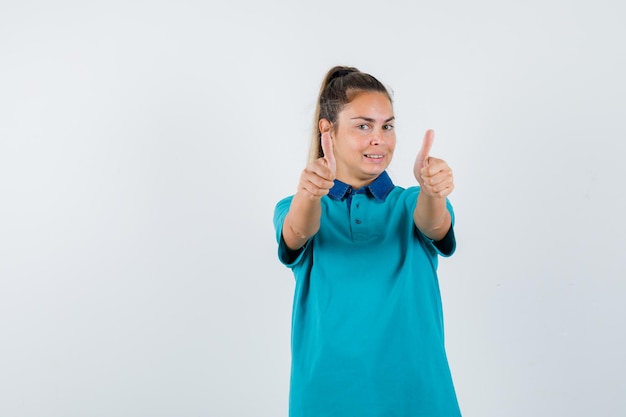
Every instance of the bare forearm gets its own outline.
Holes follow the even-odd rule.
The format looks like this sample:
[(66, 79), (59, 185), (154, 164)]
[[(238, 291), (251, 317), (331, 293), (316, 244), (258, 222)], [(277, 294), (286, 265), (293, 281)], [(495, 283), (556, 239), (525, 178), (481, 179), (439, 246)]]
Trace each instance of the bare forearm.
[(451, 226), (451, 217), (446, 205), (446, 198), (428, 196), (424, 193), (419, 193), (415, 210), (413, 214), (415, 224), (421, 232), (429, 238), (437, 241), (443, 239)]
[(304, 193), (297, 192), (294, 196), (288, 213), (285, 218), (283, 226), (283, 237), (288, 247), (293, 250), (298, 249), (304, 245), (309, 238), (316, 234), (320, 227), (321, 207), (321, 203), (319, 199), (312, 199)]
[(290, 208), (283, 223), (283, 238), (288, 247), (293, 250), (301, 248), (309, 238), (316, 234), (320, 227), (321, 209), (321, 199), (328, 194), (333, 185), (336, 174), (336, 163), (333, 150), (333, 144), (329, 131), (322, 132), (321, 144), (324, 156), (308, 164), (301, 174), (298, 189), (291, 202)]
[(446, 198), (454, 188), (454, 183), (452, 171), (446, 162), (442, 159), (430, 157), (429, 154), (434, 138), (433, 130), (427, 130), (422, 146), (416, 158), (414, 169), (414, 175), (420, 185), (420, 191), (418, 195), (416, 206), (413, 216), (416, 227), (426, 236), (436, 241), (442, 240), (450, 229), (452, 220), (450, 213), (447, 208)]

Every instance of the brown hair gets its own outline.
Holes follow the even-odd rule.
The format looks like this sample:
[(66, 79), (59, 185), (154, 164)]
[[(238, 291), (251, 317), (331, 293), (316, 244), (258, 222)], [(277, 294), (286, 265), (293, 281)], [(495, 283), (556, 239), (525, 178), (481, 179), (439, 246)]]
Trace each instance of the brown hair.
[(384, 93), (392, 103), (391, 94), (384, 85), (374, 77), (369, 74), (361, 72), (357, 68), (344, 66), (335, 66), (329, 70), (324, 79), (321, 86), (318, 98), (313, 122), (312, 133), (309, 155), (309, 162), (324, 156), (321, 146), (321, 133), (318, 122), (322, 119), (326, 119), (333, 123), (335, 130), (338, 115), (346, 104), (350, 103), (358, 93), (368, 91)]

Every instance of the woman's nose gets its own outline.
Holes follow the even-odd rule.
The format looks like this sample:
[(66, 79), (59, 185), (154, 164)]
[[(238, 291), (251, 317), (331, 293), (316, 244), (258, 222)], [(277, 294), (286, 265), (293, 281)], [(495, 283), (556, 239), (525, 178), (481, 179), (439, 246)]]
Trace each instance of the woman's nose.
[(370, 143), (373, 145), (380, 145), (384, 143), (384, 140), (382, 135), (381, 132), (377, 131), (373, 131), (371, 136), (370, 139)]

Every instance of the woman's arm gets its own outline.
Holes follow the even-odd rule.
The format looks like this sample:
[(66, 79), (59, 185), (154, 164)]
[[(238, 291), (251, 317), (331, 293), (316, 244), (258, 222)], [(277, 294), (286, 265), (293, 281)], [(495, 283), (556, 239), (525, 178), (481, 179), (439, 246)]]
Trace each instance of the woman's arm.
[(323, 133), (321, 140), (324, 156), (310, 163), (302, 172), (297, 191), (292, 200), (290, 208), (285, 218), (282, 230), (283, 238), (288, 248), (296, 250), (302, 247), (310, 237), (316, 234), (320, 227), (321, 209), (321, 198), (327, 194), (334, 184), (334, 180), (336, 173), (336, 163), (334, 158), (332, 141), (328, 133)]
[(434, 138), (433, 130), (427, 130), (422, 147), (417, 156), (414, 168), (414, 175), (420, 185), (420, 191), (413, 216), (416, 227), (429, 238), (437, 241), (443, 239), (451, 227), (451, 217), (446, 205), (446, 198), (454, 189), (452, 170), (444, 160), (430, 157), (429, 154)]

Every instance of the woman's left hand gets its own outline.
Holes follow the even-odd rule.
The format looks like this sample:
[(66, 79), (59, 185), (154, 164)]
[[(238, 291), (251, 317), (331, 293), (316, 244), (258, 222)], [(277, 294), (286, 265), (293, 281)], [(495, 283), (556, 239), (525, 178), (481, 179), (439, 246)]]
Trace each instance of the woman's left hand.
[(416, 158), (414, 169), (414, 174), (416, 179), (420, 185), (420, 192), (431, 197), (440, 198), (445, 198), (454, 190), (454, 182), (452, 170), (444, 160), (428, 156), (434, 140), (434, 130), (428, 129), (425, 134), (422, 146)]

